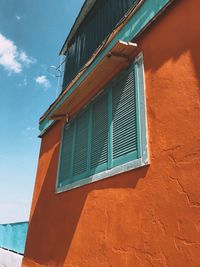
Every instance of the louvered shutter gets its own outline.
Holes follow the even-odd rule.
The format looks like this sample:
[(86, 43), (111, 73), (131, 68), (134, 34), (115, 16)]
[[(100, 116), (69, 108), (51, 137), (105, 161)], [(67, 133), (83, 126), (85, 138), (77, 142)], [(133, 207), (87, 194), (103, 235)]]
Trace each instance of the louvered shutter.
[(106, 88), (85, 108), (81, 111), (64, 128), (63, 133), (59, 175), (59, 186), (70, 184), (93, 175), (131, 161), (140, 157), (139, 150), (139, 129), (137, 115), (137, 102), (135, 68), (133, 65), (127, 70), (126, 70), (111, 82), (109, 84), (108, 88)]
[(97, 173), (107, 169), (108, 161), (108, 95), (109, 94), (105, 93), (104, 94), (98, 97), (97, 101), (95, 101), (92, 107), (92, 131), (91, 150), (91, 174)]
[(72, 123), (70, 124), (65, 126), (63, 130), (62, 145), (60, 159), (59, 181), (59, 186), (64, 185), (62, 184), (67, 184), (71, 182), (72, 170), (72, 160), (73, 154), (72, 156), (73, 143), (74, 127), (74, 123)]
[(89, 113), (88, 109), (84, 111), (77, 117), (76, 122), (76, 127), (75, 142), (75, 146), (73, 164), (73, 180), (79, 180), (86, 177), (87, 175), (87, 171), (88, 151), (88, 143), (89, 123)]
[(112, 87), (112, 112), (113, 134), (113, 166), (118, 166), (116, 165), (122, 164), (130, 160), (137, 158), (137, 134), (136, 111), (136, 106), (135, 83), (135, 77), (133, 65), (129, 70), (125, 71), (114, 83)]

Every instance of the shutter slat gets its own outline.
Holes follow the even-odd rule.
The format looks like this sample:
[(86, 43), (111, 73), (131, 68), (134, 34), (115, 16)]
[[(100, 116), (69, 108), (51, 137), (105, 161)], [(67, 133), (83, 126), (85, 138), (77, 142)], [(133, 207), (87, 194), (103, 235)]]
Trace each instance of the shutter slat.
[(90, 111), (86, 110), (77, 118), (76, 125), (76, 133), (75, 150), (74, 157), (73, 172), (73, 176), (76, 176), (82, 174), (87, 171), (88, 143), (89, 120), (89, 112)]
[[(129, 115), (126, 113), (122, 114), (115, 114), (116, 118), (115, 123), (117, 124), (118, 122), (120, 127), (120, 121), (121, 123), (121, 124), (126, 125), (128, 123), (129, 119)], [(132, 120), (135, 120), (136, 114), (133, 110), (132, 115)]]
[(59, 183), (60, 182), (62, 183), (63, 181), (70, 180), (71, 176), (72, 166), (72, 159), (73, 137), (74, 125), (72, 124), (64, 128), (63, 133), (62, 146), (60, 162)]
[(104, 163), (107, 163), (108, 159), (108, 96), (109, 95), (105, 94), (101, 96), (100, 96), (98, 100), (93, 104), (92, 121), (92, 141), (91, 160), (91, 169), (95, 168)]
[(116, 159), (121, 156), (137, 150), (137, 138), (136, 115), (136, 107), (135, 88), (135, 84), (134, 69), (132, 69), (123, 74), (120, 80), (116, 81), (115, 82), (112, 89), (112, 109), (113, 131), (113, 159)]
[[(115, 135), (116, 135), (120, 133), (121, 134), (122, 132), (126, 132), (130, 129), (131, 130), (136, 130), (136, 125), (134, 125), (136, 122), (137, 121), (133, 120), (133, 125), (127, 124), (129, 123), (127, 122), (123, 122), (125, 123), (121, 124), (122, 127), (119, 126), (115, 128), (114, 136)], [(132, 132), (130, 132), (130, 135), (132, 135)]]

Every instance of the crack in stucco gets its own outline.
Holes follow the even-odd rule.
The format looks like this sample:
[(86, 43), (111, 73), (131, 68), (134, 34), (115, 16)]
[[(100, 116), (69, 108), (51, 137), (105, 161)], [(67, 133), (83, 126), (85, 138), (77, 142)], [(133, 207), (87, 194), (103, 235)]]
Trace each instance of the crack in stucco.
[(159, 225), (161, 230), (163, 233), (164, 234), (166, 234), (166, 231), (164, 223), (159, 219), (156, 220), (158, 225)]
[[(186, 154), (183, 158), (184, 159), (188, 159), (189, 157), (189, 160), (192, 156), (193, 158), (194, 159), (200, 159), (200, 150), (197, 150), (191, 153)], [(195, 155), (195, 158), (194, 157)]]
[(110, 220), (110, 216), (108, 211), (106, 207), (105, 206), (105, 210), (104, 210), (106, 218), (106, 224), (104, 234), (104, 240), (105, 242), (107, 238), (107, 234), (109, 233)]
[(133, 250), (135, 251), (135, 257), (139, 260), (137, 261), (143, 262), (144, 257), (153, 267), (155, 266), (154, 262), (157, 261), (159, 261), (163, 263), (165, 267), (168, 267), (168, 265), (166, 257), (162, 251), (161, 254), (162, 257), (157, 257), (152, 253), (142, 248), (140, 248), (133, 246), (129, 246), (126, 248), (119, 248), (113, 247), (112, 250), (114, 253), (119, 254), (126, 254)]
[(191, 241), (185, 238), (175, 237), (175, 240), (177, 240), (183, 243), (184, 245), (189, 246), (197, 245), (200, 246), (200, 242), (196, 241)]
[(155, 214), (155, 210), (153, 209), (151, 209), (151, 213), (153, 218), (153, 223), (154, 223), (159, 226), (163, 234), (166, 234), (166, 231), (164, 223), (160, 220), (162, 219), (157, 218)]
[(169, 267), (168, 260), (166, 256), (162, 250), (161, 252), (162, 257), (163, 255), (164, 261), (163, 263), (165, 264), (165, 267)]
[(165, 152), (172, 152), (176, 151), (176, 150), (181, 148), (181, 145), (179, 145), (165, 149), (162, 149), (162, 153)]
[(180, 164), (191, 163), (191, 159), (193, 161), (199, 160), (200, 162), (200, 151), (199, 149), (189, 153), (185, 155), (180, 159), (177, 159), (174, 154), (178, 149), (182, 148), (182, 146), (181, 145), (177, 145), (177, 146), (165, 149), (164, 150), (163, 148), (161, 153), (165, 153), (168, 152), (168, 153), (167, 157), (171, 160), (174, 165), (177, 166)]
[(175, 158), (171, 153), (169, 156), (168, 154), (168, 158), (171, 160), (174, 165), (177, 165), (177, 162)]
[(183, 186), (180, 182), (178, 178), (170, 176), (169, 177), (170, 179), (176, 182), (177, 186), (177, 190), (180, 194), (184, 194), (186, 198), (188, 204), (190, 208), (200, 208), (200, 202), (195, 202), (191, 200), (189, 195), (186, 191)]
[(119, 248), (113, 247), (112, 250), (114, 253), (118, 253), (122, 254), (123, 253), (127, 253), (131, 250), (134, 250), (142, 254), (148, 255), (150, 257), (155, 258), (155, 256), (151, 253), (145, 250), (145, 249), (134, 247), (136, 246), (129, 246), (126, 248)]

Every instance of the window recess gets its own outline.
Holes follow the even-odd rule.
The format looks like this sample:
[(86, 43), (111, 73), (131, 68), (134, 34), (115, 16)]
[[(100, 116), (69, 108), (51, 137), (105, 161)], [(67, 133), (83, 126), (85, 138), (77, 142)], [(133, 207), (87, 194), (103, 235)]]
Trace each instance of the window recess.
[(57, 192), (61, 192), (67, 190), (126, 171), (148, 164), (147, 145), (146, 115), (145, 110), (144, 83), (143, 64), (142, 55), (139, 55), (133, 63), (127, 69), (123, 71), (114, 79), (83, 109), (76, 114), (63, 128), (57, 183)]

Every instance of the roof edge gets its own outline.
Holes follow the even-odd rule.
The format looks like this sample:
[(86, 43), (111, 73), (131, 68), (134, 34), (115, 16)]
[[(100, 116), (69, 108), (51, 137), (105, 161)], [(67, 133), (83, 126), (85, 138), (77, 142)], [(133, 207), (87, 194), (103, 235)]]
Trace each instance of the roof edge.
[(77, 16), (75, 21), (64, 43), (59, 54), (62, 55), (66, 54), (65, 53), (68, 48), (68, 44), (71, 40), (75, 34), (77, 30), (89, 12), (92, 8), (96, 1), (97, 0), (85, 0), (85, 1), (80, 10), (78, 16)]

